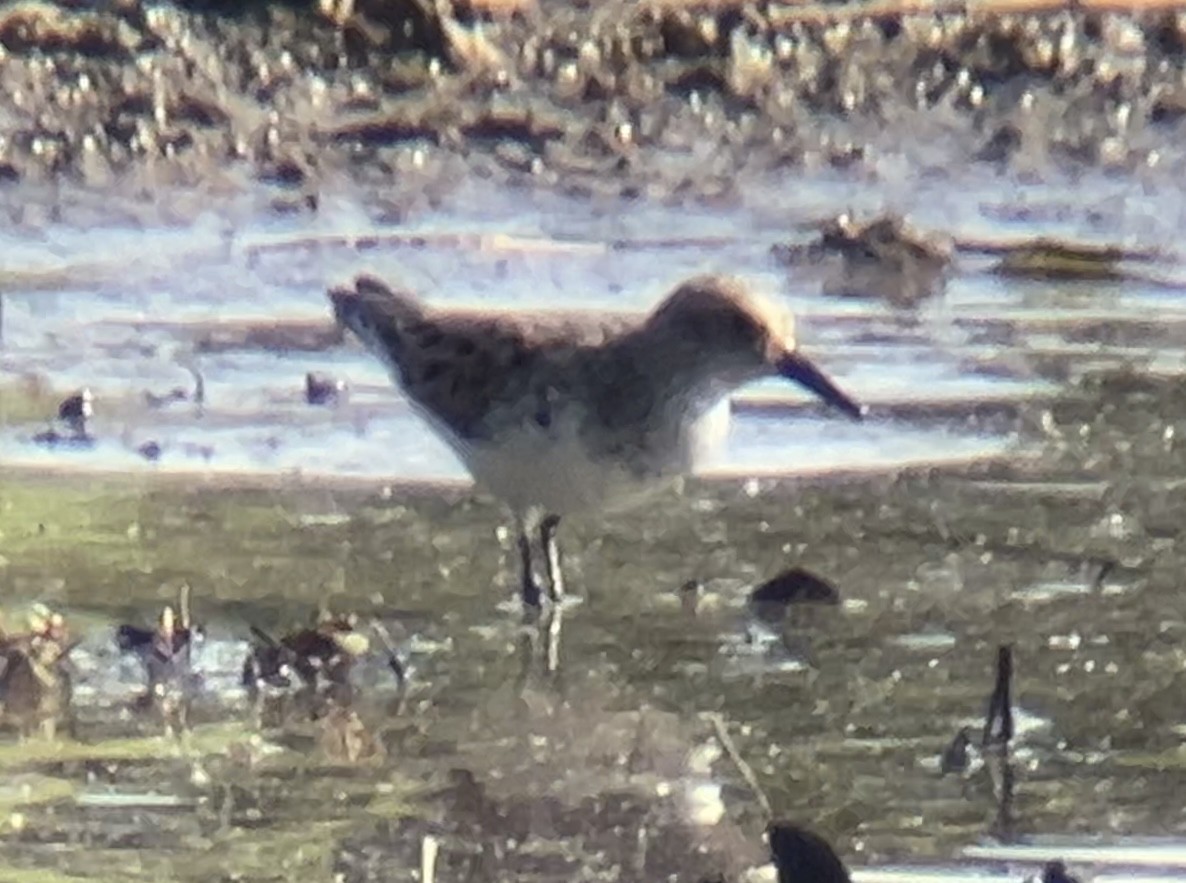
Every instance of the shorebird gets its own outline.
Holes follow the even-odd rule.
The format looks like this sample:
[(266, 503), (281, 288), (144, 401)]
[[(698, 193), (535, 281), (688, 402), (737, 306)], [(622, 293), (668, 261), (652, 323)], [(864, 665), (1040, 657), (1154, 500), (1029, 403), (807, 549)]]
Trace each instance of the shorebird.
[(749, 291), (738, 279), (701, 275), (682, 282), (646, 316), (608, 316), (591, 312), (527, 316), (503, 313), (438, 310), (370, 275), (360, 275), (350, 287), (335, 287), (328, 292), (336, 319), (381, 360), (414, 407), (458, 456), (478, 484), (509, 505), (517, 524), (523, 602), (539, 608), (541, 591), (534, 569), (536, 537), (543, 556), (550, 598), (558, 602), (565, 590), (556, 533), (562, 516), (579, 511), (615, 511), (679, 480), (707, 458), (723, 440), (728, 425), (728, 395), (748, 381), (777, 375), (798, 383), (854, 419), (860, 419), (863, 409), (797, 350), (791, 313)]

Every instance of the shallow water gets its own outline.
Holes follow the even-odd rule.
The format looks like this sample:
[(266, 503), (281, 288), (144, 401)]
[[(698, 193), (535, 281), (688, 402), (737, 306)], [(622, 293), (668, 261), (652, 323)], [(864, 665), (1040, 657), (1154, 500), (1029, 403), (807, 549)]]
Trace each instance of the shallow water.
[[(6, 252), (21, 269), (57, 267), (62, 284), (11, 285), (5, 296), (0, 400), (0, 604), (10, 610), (39, 599), (64, 609), (87, 637), (79, 653), (80, 740), (99, 745), (97, 759), (16, 766), (69, 785), (67, 797), (21, 798), (22, 825), (0, 826), (9, 863), (104, 879), (211, 879), (216, 870), (248, 879), (412, 880), (424, 831), (447, 837), (439, 879), (606, 880), (634, 861), (658, 879), (702, 869), (698, 845), (739, 856), (761, 828), (754, 802), (727, 759), (700, 770), (688, 758), (713, 741), (699, 714), (720, 711), (776, 808), (829, 834), (863, 880), (1021, 879), (1039, 859), (1064, 855), (1095, 879), (1186, 878), (1181, 859), (1181, 678), (1186, 610), (1180, 587), (1186, 404), (1177, 378), (1186, 367), (1186, 305), (1154, 284), (1011, 282), (962, 265), (942, 298), (907, 316), (877, 302), (824, 298), (811, 271), (789, 276), (768, 254), (798, 223), (842, 209), (894, 206), (920, 224), (966, 235), (1072, 234), (1100, 241), (1171, 245), (1183, 202), (1106, 178), (1022, 187), (980, 178), (890, 184), (827, 177), (751, 192), (744, 208), (593, 207), (471, 184), (437, 214), (410, 219), (398, 233), (503, 234), (562, 241), (559, 249), (504, 240), (365, 249), (296, 246), (301, 238), (382, 232), (355, 193), (330, 201), (316, 219), (261, 220), (216, 210), (192, 229), (57, 229), (3, 234)], [(737, 396), (728, 451), (699, 484), (611, 522), (589, 517), (566, 525), (563, 539), (580, 603), (565, 612), (559, 680), (518, 651), (524, 633), (511, 606), (513, 553), (497, 508), (461, 489), (402, 489), (403, 479), (464, 479), (460, 465), (411, 412), (375, 362), (356, 348), (194, 347), (239, 319), (329, 322), (323, 289), (363, 268), (399, 277), (438, 303), (644, 309), (682, 276), (711, 268), (739, 273), (786, 299), (799, 316), (804, 346), (873, 412), (862, 426), (823, 413), (777, 383), (758, 384)], [(363, 719), (388, 745), (387, 759), (362, 769), (316, 757), (317, 726), (297, 719), (255, 741), (237, 678), (249, 621), (277, 630), (305, 620), (320, 602), (389, 620), (411, 676), (407, 707), (397, 712), (380, 664), (364, 670)], [(139, 670), (112, 653), (110, 626), (122, 619), (148, 624), (185, 579), (211, 636), (198, 657), (206, 679), (198, 723), (245, 725), (207, 755), (162, 747), (151, 761), (103, 761), (103, 739), (150, 733), (155, 725), (127, 711)], [(997, 643), (1016, 644), (1018, 722), (1016, 818), (1007, 840), (1062, 834), (1025, 852), (986, 849), (997, 810), (988, 773), (939, 777), (936, 758), (960, 726), (980, 726)], [(747, 590), (789, 566), (805, 566), (838, 585), (840, 607), (795, 610), (788, 627), (761, 630), (746, 611)], [(31, 443), (63, 393), (86, 383), (97, 394), (94, 449), (50, 450)], [(649, 776), (690, 787), (722, 782), (727, 821), (709, 833), (690, 825)], [(495, 817), (458, 823), (447, 771), (470, 769), (497, 801)], [(308, 407), (301, 387), (306, 370), (325, 371), (350, 383), (349, 400), (335, 407)], [(50, 386), (43, 417), (13, 419), (17, 379), (32, 372)], [(142, 396), (193, 383), (184, 362), (200, 367), (208, 400), (150, 409)], [(1129, 835), (1165, 836), (1144, 858), (1083, 851), (1125, 846)], [(676, 590), (690, 578), (706, 587), (696, 617), (683, 613)], [(475, 843), (493, 849), (487, 874), (465, 870)], [(711, 247), (657, 246), (655, 239), (719, 238)], [(149, 464), (135, 449), (149, 439), (163, 445), (161, 461)], [(643, 860), (625, 847), (642, 834), (657, 838)], [(657, 740), (633, 766), (640, 730)]]
[[(65, 278), (59, 290), (22, 293), (18, 273), (8, 293), (0, 368), (10, 375), (36, 374), (63, 390), (88, 384), (98, 396), (95, 449), (70, 455), (70, 464), (109, 469), (145, 468), (136, 448), (154, 440), (164, 449), (153, 470), (301, 471), (420, 479), (465, 477), (460, 465), (391, 389), (382, 367), (359, 349), (293, 352), (244, 343), (203, 352), (201, 344), (227, 323), (327, 320), (324, 288), (365, 268), (402, 281), (439, 304), (527, 308), (645, 309), (683, 276), (709, 269), (738, 273), (785, 299), (799, 315), (802, 344), (864, 402), (886, 410), (907, 402), (1014, 401), (1054, 389), (1033, 356), (1060, 367), (1088, 362), (1095, 367), (1147, 359), (1170, 371), (1183, 368), (1186, 340), (1156, 349), (1073, 340), (1073, 329), (1087, 321), (1120, 327), (1152, 308), (1169, 326), (1186, 320), (1186, 310), (1154, 286), (1011, 282), (974, 272), (957, 274), (944, 297), (908, 320), (882, 303), (820, 297), (818, 278), (810, 272), (790, 274), (771, 259), (769, 248), (788, 238), (795, 223), (825, 213), (823, 206), (852, 205), (853, 188), (841, 178), (795, 189), (785, 220), (771, 221), (773, 195), (753, 205), (714, 212), (644, 208), (592, 215), (579, 206), (515, 193), (463, 192), (447, 211), (400, 226), (404, 236), (455, 234), (537, 238), (539, 242), (500, 241), (367, 249), (301, 247), (303, 237), (365, 236), (391, 232), (366, 221), (363, 208), (336, 206), (307, 221), (247, 221), (233, 228), (205, 219), (190, 229), (41, 230), (38, 237), (5, 236), (1, 244), (25, 272), (56, 268)], [(753, 420), (744, 410), (737, 418), (721, 468), (756, 467), (766, 472), (890, 466), (1004, 453), (1013, 440), (960, 424), (920, 428), (909, 421), (880, 418), (861, 428), (809, 425), (796, 413)], [(939, 229), (975, 236), (1084, 234), (1073, 218), (1094, 202), (1081, 192), (1037, 187), (1019, 190), (1015, 199), (1040, 221), (1007, 224), (975, 210), (998, 198), (999, 182), (974, 182), (952, 209), (930, 186), (895, 200), (892, 187), (855, 205), (890, 203), (921, 224), (957, 222)], [(305, 370), (328, 371), (354, 387), (348, 405), (309, 410), (300, 394)], [(183, 402), (156, 413), (143, 406), (143, 395), (193, 386), (185, 363), (202, 372), (208, 396), (200, 418)], [(31, 445), (31, 427), (8, 427), (0, 438), (0, 455), (8, 462), (43, 464), (64, 458)], [(742, 392), (740, 398), (781, 396), (798, 405), (806, 397), (773, 381)], [(1111, 228), (1096, 219), (1089, 233), (1119, 242), (1132, 236), (1127, 214)], [(673, 243), (717, 239), (708, 246), (651, 246), (656, 230)], [(1008, 327), (1010, 345), (983, 342), (987, 333)], [(124, 266), (109, 256), (123, 253), (145, 256)], [(817, 443), (824, 430), (837, 439), (826, 447)]]

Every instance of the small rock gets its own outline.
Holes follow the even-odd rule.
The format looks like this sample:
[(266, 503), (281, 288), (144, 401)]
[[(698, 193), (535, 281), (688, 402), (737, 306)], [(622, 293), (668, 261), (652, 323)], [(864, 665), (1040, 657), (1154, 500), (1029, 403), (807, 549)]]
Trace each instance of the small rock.
[(1061, 861), (1049, 861), (1044, 867), (1041, 883), (1079, 883), (1078, 879), (1069, 875), (1066, 870), (1065, 864)]
[(821, 578), (801, 568), (792, 568), (767, 581), (754, 589), (749, 598), (750, 604), (778, 604), (784, 606), (801, 603), (839, 604), (840, 598), (839, 593), (836, 588)]
[(262, 181), (285, 187), (298, 187), (304, 184), (308, 177), (308, 173), (302, 164), (291, 158), (286, 158), (277, 161), (261, 171), (259, 176)]
[(160, 444), (153, 439), (139, 446), (137, 450), (139, 454), (147, 460), (153, 462), (159, 461), (162, 452), (162, 448)]
[(311, 405), (324, 405), (336, 403), (344, 394), (347, 388), (345, 382), (323, 374), (308, 372), (306, 376), (306, 402)]
[(991, 163), (1007, 163), (1023, 145), (1023, 136), (1021, 131), (1014, 123), (1003, 123), (993, 133), (975, 153), (975, 160)]
[(767, 836), (773, 861), (778, 871), (779, 883), (852, 883), (847, 870), (828, 842), (817, 834), (787, 823), (772, 823), (767, 830)]
[(678, 593), (682, 609), (689, 615), (693, 616), (697, 614), (700, 600), (704, 593), (704, 586), (699, 580), (693, 579), (687, 581), (679, 588)]
[(67, 398), (60, 403), (58, 411), (58, 420), (65, 424), (76, 436), (86, 436), (86, 423), (93, 415), (93, 395), (88, 388), (84, 388), (77, 393)]
[(943, 752), (940, 761), (940, 770), (944, 775), (952, 773), (964, 773), (968, 768), (970, 763), (969, 750), (971, 739), (969, 728), (963, 726)]

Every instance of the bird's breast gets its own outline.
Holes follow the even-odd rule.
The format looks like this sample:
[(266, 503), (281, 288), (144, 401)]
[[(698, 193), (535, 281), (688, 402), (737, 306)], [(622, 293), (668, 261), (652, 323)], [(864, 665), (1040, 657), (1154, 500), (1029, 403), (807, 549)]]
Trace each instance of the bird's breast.
[(714, 459), (728, 433), (729, 414), (727, 401), (693, 418), (687, 414), (647, 426), (613, 427), (592, 420), (581, 408), (557, 408), (545, 425), (530, 419), (503, 426), (483, 440), (466, 445), (461, 455), (477, 481), (516, 508), (541, 507), (554, 514), (593, 510), (612, 510), (632, 506)]
[(720, 456), (725, 446), (729, 434), (731, 409), (729, 399), (725, 398), (696, 418), (687, 422), (681, 444), (685, 450), (683, 467), (686, 472), (697, 472), (716, 461)]

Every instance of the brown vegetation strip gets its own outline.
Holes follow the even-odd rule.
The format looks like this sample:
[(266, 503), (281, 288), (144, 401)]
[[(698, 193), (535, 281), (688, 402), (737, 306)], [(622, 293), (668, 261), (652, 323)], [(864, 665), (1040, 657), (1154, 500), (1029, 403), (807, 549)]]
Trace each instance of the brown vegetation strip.
[(384, 233), (334, 234), (322, 236), (283, 237), (255, 240), (244, 248), (250, 260), (267, 253), (328, 248), (337, 248), (361, 251), (384, 247), (397, 248), (452, 248), (486, 252), (514, 252), (600, 255), (610, 251), (637, 251), (690, 248), (724, 248), (738, 243), (741, 238), (724, 236), (670, 237), (653, 239), (594, 241), (568, 240), (506, 234), (444, 232), (440, 233)]
[(472, 481), (465, 479), (422, 478), (394, 476), (363, 476), (291, 470), (273, 472), (222, 470), (201, 466), (146, 469), (131, 473), (125, 468), (99, 468), (79, 462), (56, 461), (32, 463), (5, 462), (5, 481), (29, 484), (65, 480), (73, 481), (84, 475), (88, 481), (107, 482), (126, 488), (130, 474), (157, 488), (178, 487), (194, 493), (233, 491), (296, 492), (307, 490), (326, 490), (358, 496), (362, 500), (374, 499), (376, 493), (382, 500), (397, 496), (403, 499), (447, 497), (454, 500), (472, 494)]
[[(880, 0), (870, 3), (785, 5), (771, 8), (767, 14), (770, 25), (778, 30), (795, 24), (819, 24), (870, 19), (890, 19), (916, 15), (967, 15), (974, 18), (988, 18), (1000, 15), (1068, 11), (1109, 13), (1132, 13), (1186, 9), (1184, 0), (1078, 0), (1069, 3), (1064, 0), (979, 0), (975, 3), (956, 0), (933, 2), (926, 0)], [(707, 11), (741, 7), (743, 3), (724, 0), (703, 4), (685, 3), (680, 0), (656, 0), (655, 7), (666, 11), (703, 9)]]
[[(1009, 398), (966, 400), (931, 400), (867, 403), (869, 419), (891, 420), (918, 424), (926, 422), (946, 423), (967, 421), (979, 425), (997, 421), (1017, 421), (1025, 410), (1039, 406), (1049, 406), (1058, 399), (1055, 394), (1039, 390), (1031, 393), (1016, 394)], [(827, 416), (827, 410), (813, 403), (772, 398), (739, 398), (730, 403), (733, 413)]]
[(1081, 243), (1044, 237), (1028, 237), (1013, 239), (988, 239), (960, 237), (955, 240), (955, 246), (958, 251), (973, 254), (1004, 256), (1024, 251), (1039, 250), (1063, 253), (1084, 259), (1100, 262), (1110, 262), (1125, 261), (1147, 263), (1179, 262), (1179, 256), (1156, 247), (1136, 247), (1089, 243)]

